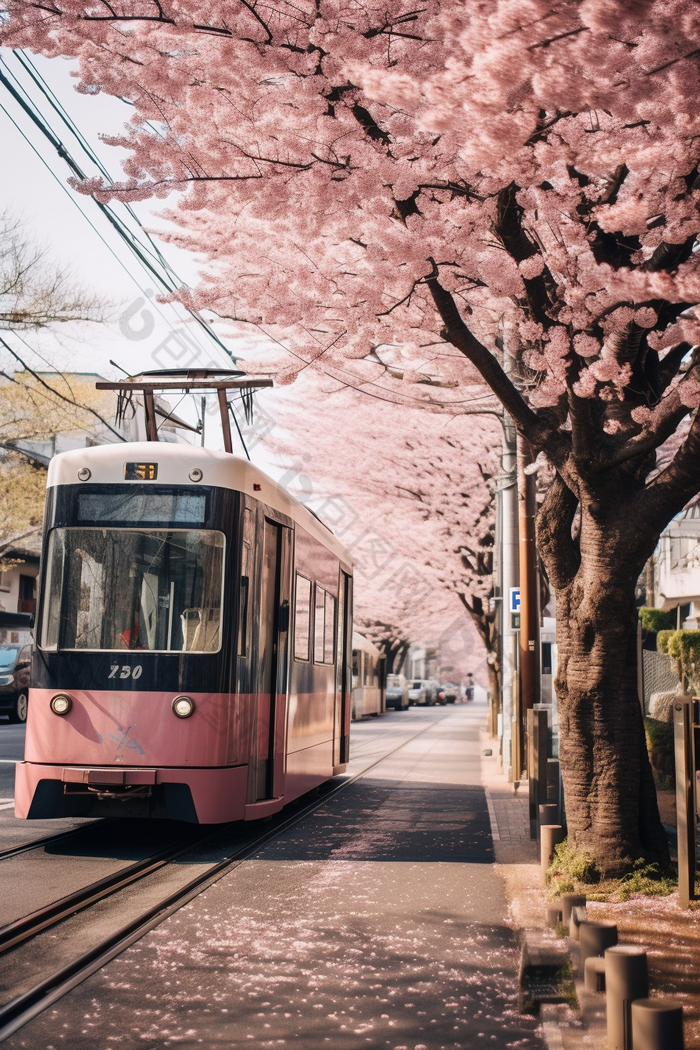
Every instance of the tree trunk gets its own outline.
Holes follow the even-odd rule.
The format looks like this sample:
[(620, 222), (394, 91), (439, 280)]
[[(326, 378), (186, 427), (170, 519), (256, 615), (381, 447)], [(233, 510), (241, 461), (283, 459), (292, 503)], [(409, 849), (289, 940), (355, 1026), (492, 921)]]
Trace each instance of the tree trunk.
[(492, 662), (487, 655), (487, 661), (486, 665), (487, 669), (489, 689), (488, 731), (491, 738), (498, 738), (498, 717), (501, 707), (501, 688), (500, 665), (497, 659)]
[(571, 540), (571, 529), (577, 501), (558, 484), (544, 503), (537, 536), (556, 595), (558, 662), (556, 685), (560, 731), (560, 756), (569, 834), (575, 845), (591, 854), (602, 870), (612, 875), (628, 870), (638, 857), (668, 865), (669, 859), (667, 840), (660, 820), (637, 690), (637, 615), (635, 605), (635, 584), (656, 538), (645, 534), (644, 522), (636, 522), (623, 493), (605, 518), (595, 504), (595, 518), (584, 499), (577, 548)]

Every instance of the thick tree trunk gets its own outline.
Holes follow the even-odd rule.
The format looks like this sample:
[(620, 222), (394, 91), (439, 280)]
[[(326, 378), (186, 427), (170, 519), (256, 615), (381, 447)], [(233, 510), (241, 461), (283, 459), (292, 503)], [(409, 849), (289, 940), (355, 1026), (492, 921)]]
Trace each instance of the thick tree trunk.
[(558, 661), (556, 684), (560, 730), (560, 755), (569, 834), (576, 846), (590, 853), (604, 871), (614, 875), (628, 869), (639, 857), (668, 864), (668, 843), (660, 821), (637, 689), (635, 584), (655, 537), (645, 535), (644, 523), (634, 521), (625, 510), (624, 495), (616, 502), (614, 516), (603, 520), (597, 506), (594, 518), (588, 505), (582, 508), (578, 549), (571, 542), (571, 527), (576, 500), (560, 486), (545, 503), (538, 539), (556, 593)]

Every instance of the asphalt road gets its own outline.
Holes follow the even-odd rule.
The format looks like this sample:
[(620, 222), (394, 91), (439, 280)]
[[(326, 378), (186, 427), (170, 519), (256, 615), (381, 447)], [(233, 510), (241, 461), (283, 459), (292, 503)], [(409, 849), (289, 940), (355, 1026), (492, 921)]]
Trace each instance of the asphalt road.
[(366, 770), (362, 776), (222, 879), (7, 1040), (7, 1050), (135, 1048), (262, 1048), (293, 1045), (308, 1050), (471, 1050), (478, 1047), (542, 1049), (536, 1020), (517, 1013), (518, 949), (509, 926), (503, 883), (495, 871), (488, 811), (480, 781), (478, 729), (485, 719), (485, 705), (477, 703), (444, 709), (413, 709), (353, 726), (354, 761), (348, 772)]

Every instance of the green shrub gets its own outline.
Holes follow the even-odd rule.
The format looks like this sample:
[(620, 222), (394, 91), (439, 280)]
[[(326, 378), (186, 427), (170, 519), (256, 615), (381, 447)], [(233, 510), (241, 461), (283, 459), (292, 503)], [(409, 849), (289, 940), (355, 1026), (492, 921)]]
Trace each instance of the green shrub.
[(700, 630), (682, 630), (662, 631), (657, 635), (657, 645), (659, 650), (675, 660), (678, 676), (681, 681), (684, 692), (696, 695), (700, 694)]
[(675, 615), (655, 608), (647, 607), (643, 607), (638, 610), (639, 619), (642, 625), (645, 630), (657, 632), (667, 630), (673, 630), (675, 627)]
[(674, 724), (659, 721), (645, 717), (644, 722), (648, 752), (656, 785), (660, 790), (667, 790), (675, 788)]
[(564, 892), (585, 893), (588, 901), (624, 901), (636, 893), (652, 896), (665, 896), (677, 889), (677, 877), (674, 868), (663, 872), (656, 863), (648, 863), (642, 857), (635, 861), (630, 872), (618, 878), (606, 878), (590, 855), (565, 842), (555, 847), (554, 859), (547, 874), (551, 899), (559, 899)]
[(621, 884), (618, 893), (618, 899), (623, 902), (635, 893), (640, 893), (650, 896), (666, 896), (672, 893), (677, 887), (677, 881), (671, 873), (661, 871), (657, 863), (648, 863), (640, 857), (634, 864), (633, 871), (624, 876), (619, 880)]
[(596, 883), (601, 879), (601, 874), (592, 856), (586, 852), (578, 849), (566, 840), (555, 847), (553, 862), (548, 871), (547, 876), (552, 888), (557, 896), (567, 892), (576, 892), (580, 884), (591, 884)]

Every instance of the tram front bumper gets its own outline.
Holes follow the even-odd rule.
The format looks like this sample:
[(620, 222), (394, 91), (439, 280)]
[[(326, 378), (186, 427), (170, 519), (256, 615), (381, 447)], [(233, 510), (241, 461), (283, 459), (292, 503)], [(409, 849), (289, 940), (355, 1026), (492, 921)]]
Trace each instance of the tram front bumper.
[[(21, 762), (16, 765), (15, 794), (15, 816), (21, 819), (49, 819), (53, 817), (85, 815), (79, 812), (89, 806), (89, 816), (100, 816), (99, 802), (116, 799), (126, 807), (133, 801), (159, 797), (169, 818), (204, 824), (212, 824), (244, 819), (247, 782), (247, 766), (216, 768), (150, 768), (66, 766)], [(130, 815), (125, 807), (124, 816)]]

